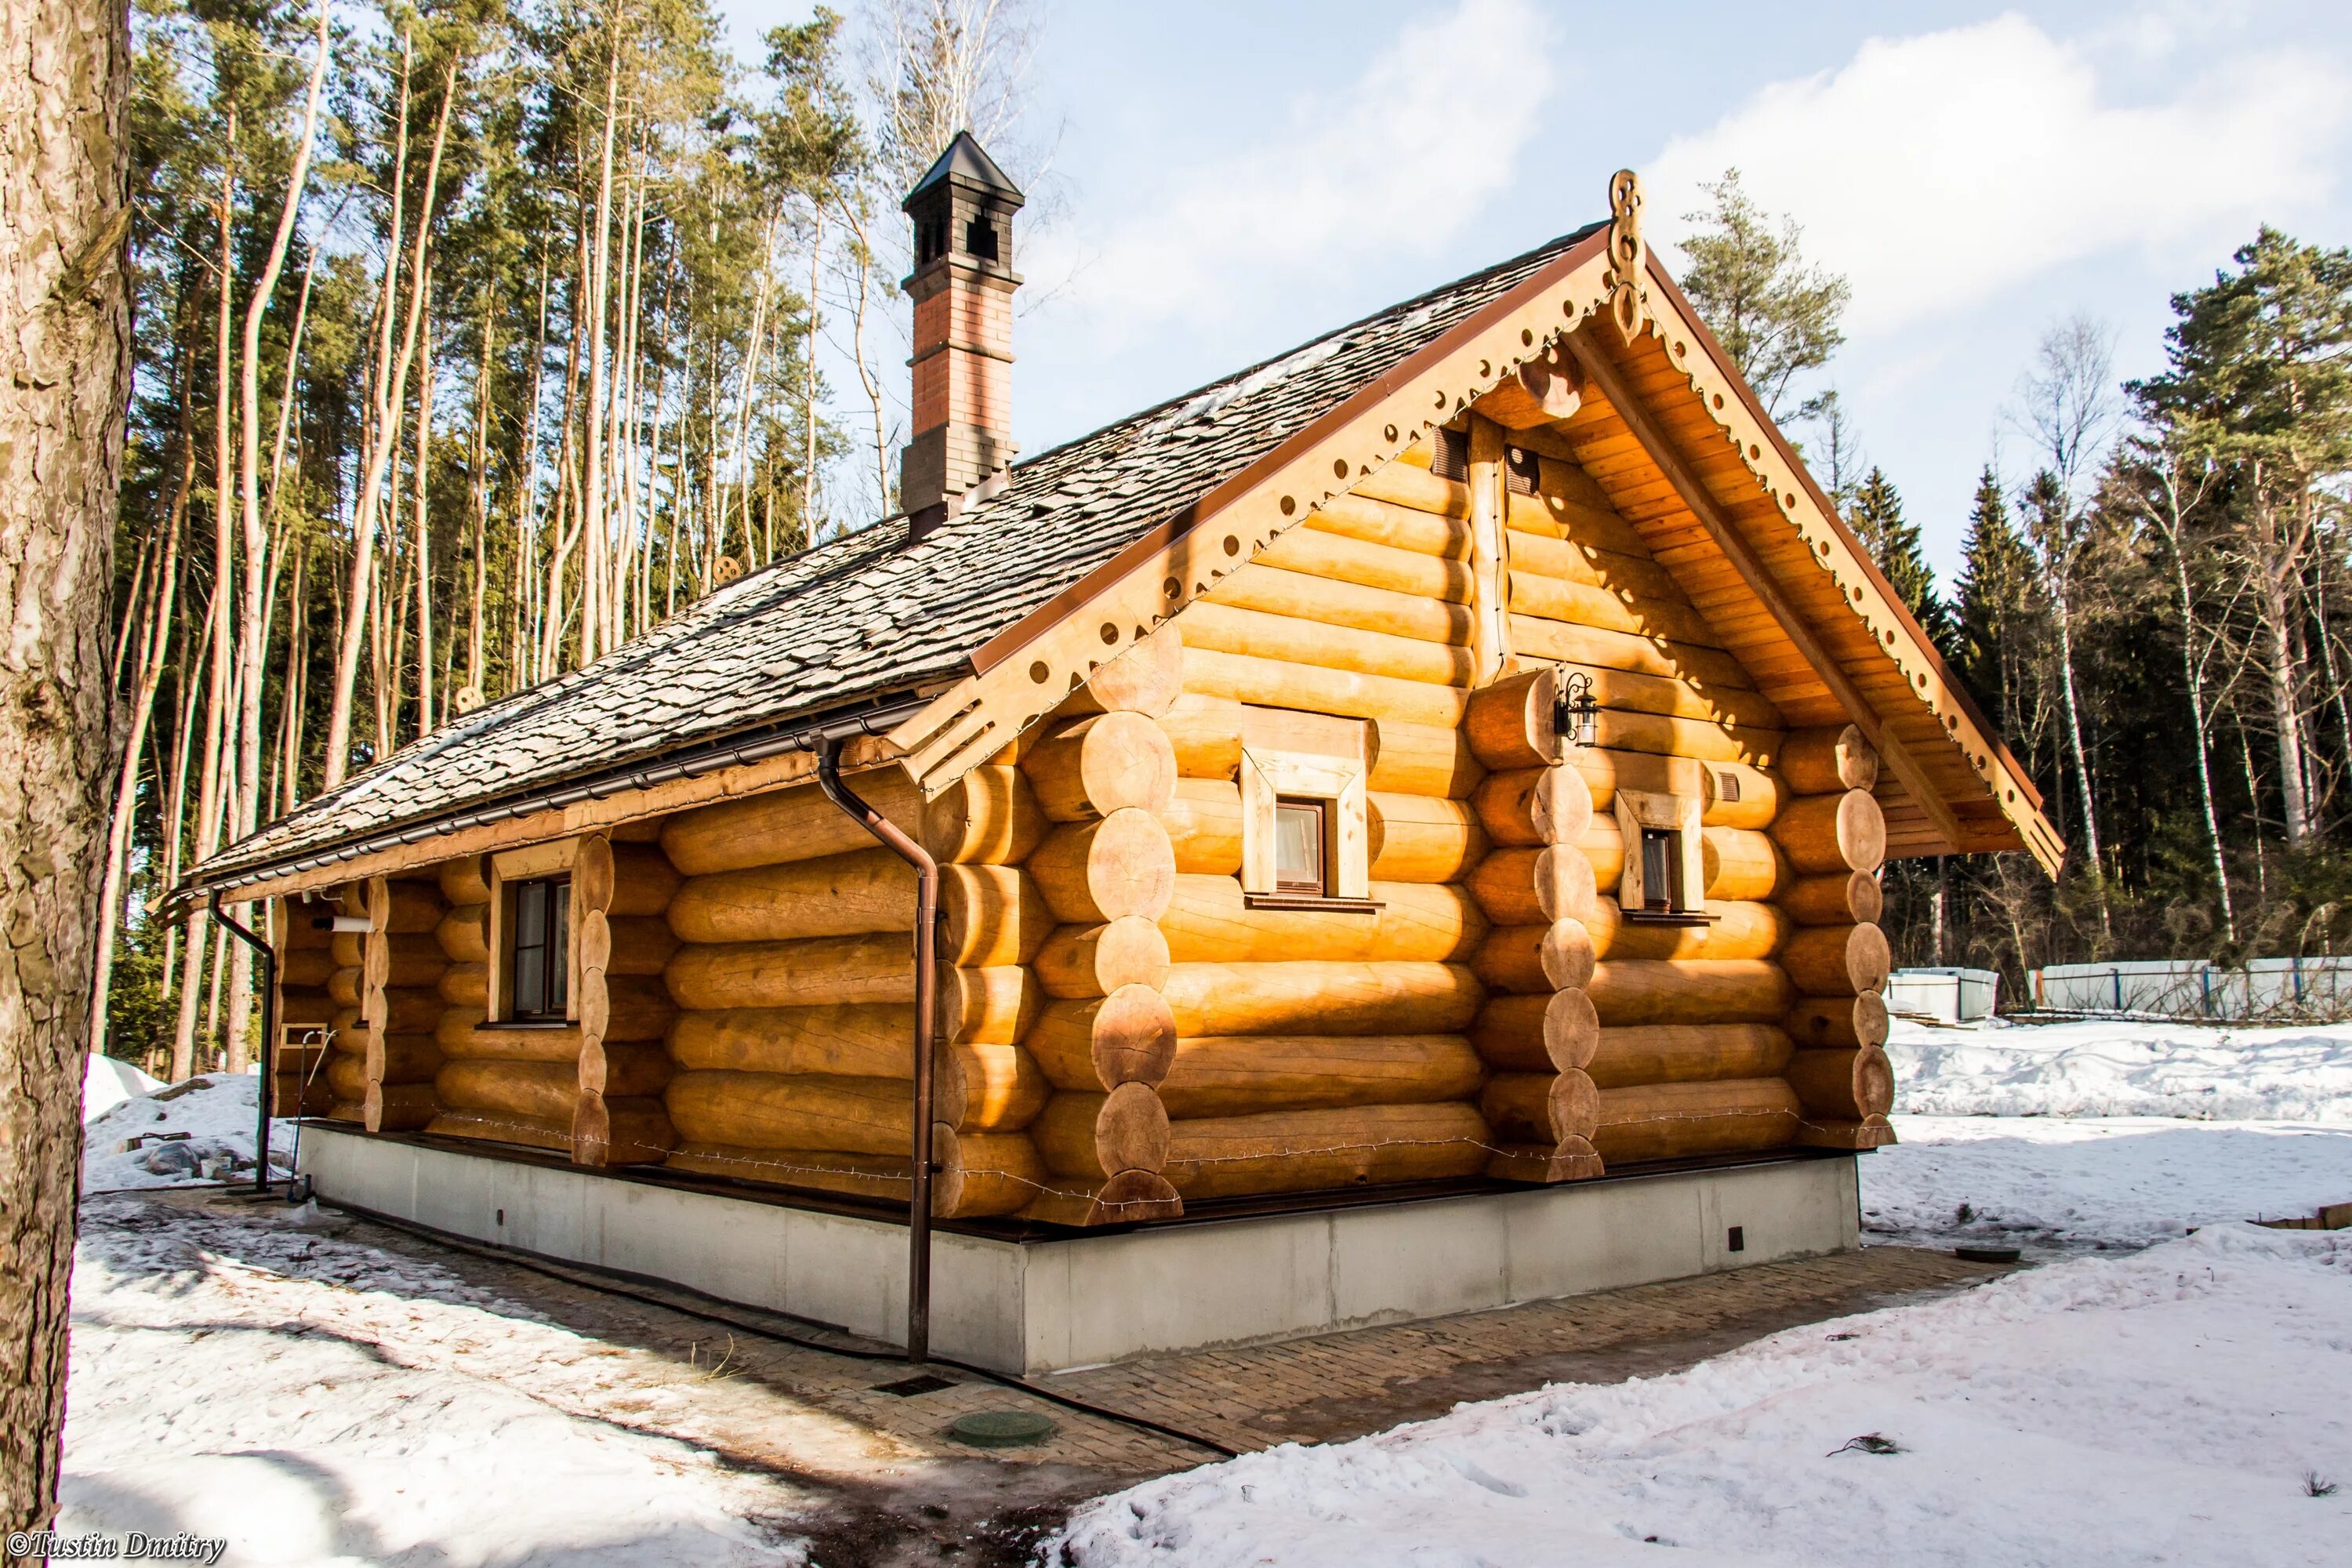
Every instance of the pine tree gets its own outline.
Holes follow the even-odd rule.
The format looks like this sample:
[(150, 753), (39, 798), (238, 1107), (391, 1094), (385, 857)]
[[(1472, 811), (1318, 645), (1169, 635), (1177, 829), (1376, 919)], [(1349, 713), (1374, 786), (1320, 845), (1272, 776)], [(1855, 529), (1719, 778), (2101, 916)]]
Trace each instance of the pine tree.
[(1874, 466), (1855, 489), (1847, 521), (1908, 609), (1937, 647), (1948, 652), (1954, 641), (1950, 613), (1936, 589), (1934, 573), (1923, 556), (1919, 527), (1906, 521), (1899, 494), (1881, 468)]
[(1953, 663), (1975, 694), (1984, 701), (2004, 733), (2017, 733), (2021, 707), (2014, 665), (2031, 593), (2032, 562), (2011, 521), (2000, 482), (1989, 465), (1982, 472), (1963, 544), (1963, 563), (1955, 595)]
[(1801, 228), (1791, 218), (1781, 217), (1778, 228), (1741, 187), (1739, 170), (1731, 167), (1718, 181), (1700, 186), (1713, 203), (1712, 210), (1685, 215), (1693, 230), (1679, 245), (1688, 262), (1680, 285), (1772, 416), (1778, 418), (1796, 374), (1822, 366), (1843, 342), (1838, 322), (1852, 292), (1843, 277), (1805, 265), (1800, 252)]

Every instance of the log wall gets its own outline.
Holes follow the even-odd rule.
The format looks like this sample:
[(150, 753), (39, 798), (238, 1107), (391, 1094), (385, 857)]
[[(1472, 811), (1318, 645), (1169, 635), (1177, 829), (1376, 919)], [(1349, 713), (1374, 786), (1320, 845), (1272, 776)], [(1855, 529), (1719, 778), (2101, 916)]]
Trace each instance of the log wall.
[(365, 905), (372, 927), (361, 941), (362, 966), (359, 1031), (364, 1041), (364, 1124), (370, 1132), (424, 1129), (436, 1120), (441, 1106), (435, 1081), (443, 1063), (434, 1022), (440, 1009), (439, 984), (449, 966), (436, 933), (448, 908), (436, 881), (421, 878), (374, 878), (365, 882)]
[(336, 971), (331, 932), (320, 925), (340, 910), (332, 900), (271, 900), (268, 933), (277, 962), (278, 1039), (273, 1055), (272, 1114), (279, 1117), (326, 1116), (333, 1110), (335, 1097), (326, 1073), (339, 1007), (328, 989)]

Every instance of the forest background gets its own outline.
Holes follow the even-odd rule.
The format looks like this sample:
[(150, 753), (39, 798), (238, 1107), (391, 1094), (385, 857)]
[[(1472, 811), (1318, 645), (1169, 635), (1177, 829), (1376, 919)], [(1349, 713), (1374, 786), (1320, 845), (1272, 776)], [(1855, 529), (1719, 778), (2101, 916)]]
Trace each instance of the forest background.
[[(225, 0), (138, 0), (132, 112), (137, 374), (117, 551), (115, 672), (125, 714), (97, 979), (109, 1050), (172, 1075), (243, 1062), (257, 1015), (247, 954), (201, 919), (168, 923), (147, 913), (186, 866), (473, 707), (589, 662), (736, 574), (887, 514), (896, 465), (903, 193), (957, 129), (974, 129), (1020, 183), (1050, 192), (1051, 147), (1023, 114), (1038, 16), (1015, 0), (882, 0), (770, 32), (756, 68), (733, 59), (708, 0), (467, 0), (421, 10)], [(2352, 878), (2337, 845), (2352, 778), (2346, 507), (2352, 453), (2352, 257), (2265, 230), (2176, 300), (2164, 374), (2118, 385), (2107, 331), (2088, 318), (2055, 322), (2026, 367), (1977, 497), (1958, 581), (1937, 584), (1901, 501), (1833, 388), (1844, 282), (1804, 262), (1796, 227), (1759, 210), (1727, 172), (1683, 244), (1686, 289), (2042, 787), (2071, 852), (2054, 886), (2022, 855), (1895, 865), (1888, 923), (1904, 961), (2023, 968), (2072, 958), (2326, 953), (2352, 935)]]

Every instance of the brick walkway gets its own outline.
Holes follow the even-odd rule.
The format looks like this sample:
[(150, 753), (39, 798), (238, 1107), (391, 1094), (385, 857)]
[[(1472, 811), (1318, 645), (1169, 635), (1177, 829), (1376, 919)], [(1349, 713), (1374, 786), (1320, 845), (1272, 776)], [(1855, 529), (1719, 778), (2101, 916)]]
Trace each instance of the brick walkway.
[(1103, 1405), (1143, 1415), (1247, 1451), (1286, 1442), (1342, 1440), (1444, 1413), (1460, 1401), (1495, 1398), (1562, 1381), (1611, 1382), (1673, 1371), (1780, 1329), (1861, 1311), (1915, 1295), (1954, 1289), (2005, 1270), (1936, 1252), (1873, 1247), (1858, 1253), (1757, 1266), (1708, 1276), (1437, 1320), (1367, 1329), (1260, 1347), (1164, 1356), (1044, 1379), (1045, 1385)]

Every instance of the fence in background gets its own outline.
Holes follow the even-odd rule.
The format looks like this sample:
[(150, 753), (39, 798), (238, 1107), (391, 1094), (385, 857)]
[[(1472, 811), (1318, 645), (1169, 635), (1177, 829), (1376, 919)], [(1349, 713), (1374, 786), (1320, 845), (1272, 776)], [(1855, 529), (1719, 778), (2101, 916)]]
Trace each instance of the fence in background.
[(1996, 1010), (2000, 976), (1993, 971), (1959, 967), (1919, 967), (1894, 971), (1884, 991), (1888, 1007), (1898, 1014), (1931, 1018), (1949, 1024), (1989, 1017)]
[(2352, 957), (2254, 959), (2241, 968), (2221, 968), (2204, 961), (2129, 961), (2048, 966), (2029, 972), (2034, 1007), (2055, 1011), (2153, 1014), (2175, 1017), (2226, 1020), (2352, 1016)]

